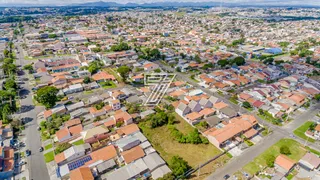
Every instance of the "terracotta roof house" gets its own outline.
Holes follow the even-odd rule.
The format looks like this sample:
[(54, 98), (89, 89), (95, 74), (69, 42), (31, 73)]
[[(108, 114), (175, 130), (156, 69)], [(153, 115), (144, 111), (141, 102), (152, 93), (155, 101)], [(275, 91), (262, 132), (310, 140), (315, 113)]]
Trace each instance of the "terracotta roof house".
[(255, 127), (258, 123), (256, 119), (253, 115), (245, 115), (245, 114), (239, 117), (233, 118), (228, 122), (227, 122), (225, 126), (219, 129), (213, 130), (215, 131), (210, 130), (210, 129), (206, 132), (205, 133), (208, 138), (209, 141), (217, 147), (221, 148), (222, 147), (226, 145), (224, 144), (231, 141), (235, 138), (240, 136), (240, 135), (245, 133)]
[(117, 133), (120, 135), (129, 135), (140, 131), (139, 127), (135, 124), (129, 124), (131, 125), (124, 126), (117, 130)]
[(71, 135), (68, 128), (66, 127), (65, 127), (61, 129), (55, 133), (56, 136), (59, 142), (61, 142), (71, 138)]
[(275, 161), (274, 164), (277, 170), (278, 171), (285, 175), (292, 170), (292, 169), (295, 165), (295, 162), (285, 155), (282, 154), (278, 156)]
[(104, 82), (109, 80), (113, 81), (116, 80), (114, 76), (107, 73), (103, 71), (101, 71), (97, 73), (93, 75), (92, 74), (92, 79), (97, 82)]
[(94, 180), (94, 178), (91, 171), (89, 167), (82, 167), (78, 168), (70, 172), (70, 180)]
[(132, 162), (145, 156), (145, 154), (143, 150), (140, 146), (137, 146), (129, 150), (122, 152), (121, 154), (126, 164), (128, 164)]
[(186, 115), (185, 118), (190, 122), (188, 123), (195, 124), (197, 123), (202, 119), (203, 115), (197, 112), (193, 112), (191, 113)]
[(121, 110), (117, 111), (113, 117), (116, 122), (124, 122), (125, 125), (128, 125), (133, 123), (133, 120), (130, 114), (129, 114), (125, 111), (119, 111)]
[(216, 111), (214, 109), (210, 108), (205, 108), (203, 109), (198, 113), (204, 116), (206, 118), (215, 114)]
[(218, 110), (222, 109), (229, 106), (227, 105), (229, 104), (227, 104), (222, 101), (220, 102), (219, 102), (213, 105), (214, 108)]

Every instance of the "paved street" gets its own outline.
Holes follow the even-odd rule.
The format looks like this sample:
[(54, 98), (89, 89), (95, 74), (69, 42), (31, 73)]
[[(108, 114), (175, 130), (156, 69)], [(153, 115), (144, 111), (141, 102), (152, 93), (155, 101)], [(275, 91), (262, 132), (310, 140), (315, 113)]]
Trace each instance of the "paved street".
[[(32, 155), (27, 158), (27, 167), (29, 171), (29, 175), (30, 175), (29, 179), (38, 180), (45, 180), (49, 179), (48, 172), (45, 163), (43, 154), (39, 152), (39, 147), (41, 146), (40, 135), (37, 129), (38, 124), (37, 123), (37, 114), (44, 110), (43, 107), (34, 107), (32, 100), (31, 88), (27, 82), (22, 85), (23, 90), (20, 93), (21, 97), (26, 95), (27, 98), (21, 99), (21, 108), (27, 110), (23, 110), (22, 113), (16, 115), (16, 116), (30, 120), (25, 126), (26, 145), (27, 149), (31, 150)], [(30, 63), (30, 62), (24, 59), (21, 46), (19, 44), (15, 44), (15, 45), (20, 53), (17, 53), (17, 60), (15, 64), (23, 66)], [(20, 77), (27, 78), (27, 72)]]

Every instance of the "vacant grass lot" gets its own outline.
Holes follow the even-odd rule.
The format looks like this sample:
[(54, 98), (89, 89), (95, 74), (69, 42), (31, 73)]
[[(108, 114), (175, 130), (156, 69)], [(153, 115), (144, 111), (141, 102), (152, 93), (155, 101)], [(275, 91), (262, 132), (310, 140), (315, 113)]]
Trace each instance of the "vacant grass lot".
[[(160, 154), (163, 159), (168, 163), (174, 155), (178, 155), (188, 162), (191, 167), (196, 167), (201, 164), (222, 152), (211, 144), (182, 144), (178, 142), (170, 135), (170, 131), (166, 125), (152, 129), (147, 126), (145, 122), (140, 122), (139, 126), (143, 133), (148, 139), (153, 146)], [(217, 168), (221, 166), (230, 158), (225, 155), (207, 165), (201, 169), (199, 178), (196, 177), (197, 173), (193, 176), (196, 179), (203, 179), (211, 173)], [(176, 128), (181, 132), (185, 134), (189, 132), (194, 128), (182, 119), (179, 115), (175, 114), (176, 116), (177, 124), (175, 124)]]
[(305, 134), (305, 133), (313, 123), (314, 122), (309, 121), (305, 123), (301, 126), (295, 130), (294, 129), (294, 134), (299, 137), (313, 143), (315, 142), (315, 140), (311, 138), (308, 138)]
[(268, 165), (266, 165), (266, 160), (265, 160), (267, 156), (272, 155), (276, 157), (279, 155), (280, 155), (280, 147), (285, 145), (288, 146), (291, 152), (291, 155), (287, 156), (291, 159), (297, 162), (299, 160), (304, 156), (307, 151), (301, 144), (296, 141), (292, 139), (282, 139), (279, 141), (264, 152), (260, 155), (254, 159), (255, 160), (251, 162), (244, 166), (243, 169), (246, 172), (251, 174), (252, 175), (259, 171)]
[(122, 83), (123, 82), (122, 77), (119, 76), (116, 69), (108, 68), (103, 69), (104, 71), (114, 76), (118, 82), (118, 83)]
[(45, 154), (44, 153), (45, 161), (46, 163), (50, 162), (54, 160), (54, 152), (52, 151), (50, 152), (49, 152)]

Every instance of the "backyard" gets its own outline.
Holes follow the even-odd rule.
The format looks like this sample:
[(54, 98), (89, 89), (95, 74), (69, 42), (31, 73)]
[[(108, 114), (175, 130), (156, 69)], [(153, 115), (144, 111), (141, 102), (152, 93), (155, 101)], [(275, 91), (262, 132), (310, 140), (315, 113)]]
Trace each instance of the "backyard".
[[(143, 133), (148, 139), (153, 146), (160, 154), (163, 159), (167, 162), (175, 155), (178, 155), (188, 162), (191, 167), (196, 167), (200, 164), (208, 160), (222, 152), (211, 144), (182, 144), (177, 141), (170, 135), (170, 131), (166, 125), (161, 127), (159, 127), (152, 129), (146, 126), (144, 122), (140, 122), (139, 126)], [(203, 179), (211, 173), (216, 169), (226, 163), (229, 158), (226, 154), (215, 161), (210, 163), (201, 169), (200, 179)], [(193, 127), (183, 120), (179, 115), (175, 114), (177, 122), (175, 126), (179, 131), (185, 134), (193, 130)], [(195, 173), (193, 177), (196, 179), (197, 173)]]
[(282, 139), (279, 141), (264, 152), (253, 160), (253, 161), (244, 166), (243, 169), (246, 172), (252, 174), (252, 175), (265, 168), (267, 165), (266, 159), (271, 155), (275, 156), (276, 157), (281, 154), (280, 153), (280, 147), (285, 146), (289, 148), (291, 153), (288, 157), (293, 160), (297, 162), (299, 160), (304, 156), (307, 151), (301, 144), (296, 141), (292, 139)]
[(312, 143), (316, 142), (315, 141), (314, 139), (310, 138), (309, 137), (305, 135), (305, 133), (314, 122), (313, 122), (310, 121), (306, 122), (301, 126), (295, 130), (294, 129), (294, 134), (299, 137)]
[(79, 140), (72, 143), (74, 145), (79, 145), (84, 144), (84, 140), (82, 139)]

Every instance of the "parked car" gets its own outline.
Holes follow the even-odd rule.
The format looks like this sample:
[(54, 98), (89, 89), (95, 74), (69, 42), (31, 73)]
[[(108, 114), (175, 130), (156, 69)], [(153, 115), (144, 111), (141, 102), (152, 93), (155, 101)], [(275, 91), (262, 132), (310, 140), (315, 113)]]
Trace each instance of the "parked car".
[(28, 148), (26, 151), (26, 156), (30, 156), (31, 154), (31, 152)]
[(230, 178), (230, 174), (229, 176), (228, 174), (224, 176), (224, 179), (229, 179)]
[(41, 147), (39, 148), (39, 152), (41, 152), (45, 149), (42, 147)]

